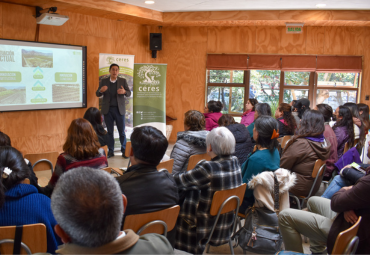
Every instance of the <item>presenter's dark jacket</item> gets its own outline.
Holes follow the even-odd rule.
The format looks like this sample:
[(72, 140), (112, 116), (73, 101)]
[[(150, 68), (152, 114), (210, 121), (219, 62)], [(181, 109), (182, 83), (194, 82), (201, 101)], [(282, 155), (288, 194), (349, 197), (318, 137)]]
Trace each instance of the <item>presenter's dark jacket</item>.
[[(101, 80), (99, 86), (98, 90), (96, 92), (96, 96), (100, 97), (100, 96), (104, 95), (102, 104), (101, 113), (104, 114), (108, 114), (110, 105), (110, 95), (109, 91), (113, 88), (110, 85), (110, 77)], [(118, 90), (121, 86), (126, 90), (126, 94), (118, 94), (117, 92), (117, 98), (118, 108), (121, 115), (125, 115), (125, 102), (124, 97), (130, 97), (131, 93), (131, 92), (128, 86), (126, 79), (119, 77), (117, 77), (117, 81), (115, 82), (116, 88), (114, 89)], [(99, 93), (100, 90), (103, 86), (107, 86), (109, 88), (103, 93)]]
[[(166, 171), (159, 172), (154, 165), (140, 164), (130, 166), (122, 176), (116, 178), (123, 193), (127, 198), (127, 208), (125, 212), (125, 216), (135, 214), (140, 214), (162, 210), (177, 205), (179, 199), (177, 185), (172, 175)], [(170, 231), (167, 236), (172, 245), (175, 240), (175, 227), (174, 230)]]

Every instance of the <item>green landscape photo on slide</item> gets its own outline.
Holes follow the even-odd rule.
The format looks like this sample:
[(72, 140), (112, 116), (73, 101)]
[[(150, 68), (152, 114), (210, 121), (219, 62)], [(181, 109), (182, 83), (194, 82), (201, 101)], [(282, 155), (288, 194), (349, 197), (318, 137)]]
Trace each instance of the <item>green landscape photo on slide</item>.
[(14, 86), (0, 86), (0, 105), (17, 104), (25, 104), (26, 102), (26, 88), (24, 85), (20, 85)]
[(53, 52), (49, 50), (30, 50), (22, 49), (22, 67), (32, 67), (49, 68), (53, 68)]

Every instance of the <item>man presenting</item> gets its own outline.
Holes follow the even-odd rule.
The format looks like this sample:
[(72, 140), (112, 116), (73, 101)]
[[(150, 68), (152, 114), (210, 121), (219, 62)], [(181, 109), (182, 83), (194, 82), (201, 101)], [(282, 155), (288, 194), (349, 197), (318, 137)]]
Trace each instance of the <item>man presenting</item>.
[(119, 136), (121, 147), (122, 157), (127, 158), (124, 153), (125, 153), (126, 142), (125, 129), (125, 102), (124, 97), (130, 97), (131, 93), (127, 83), (126, 79), (118, 77), (119, 71), (119, 66), (116, 64), (111, 64), (109, 69), (110, 77), (102, 79), (100, 82), (98, 90), (96, 91), (96, 95), (99, 97), (103, 95), (103, 99), (101, 112), (104, 114), (104, 119), (108, 130), (109, 140), (108, 147), (109, 151), (108, 154), (108, 158), (113, 157), (114, 155), (114, 121), (115, 121), (119, 132)]

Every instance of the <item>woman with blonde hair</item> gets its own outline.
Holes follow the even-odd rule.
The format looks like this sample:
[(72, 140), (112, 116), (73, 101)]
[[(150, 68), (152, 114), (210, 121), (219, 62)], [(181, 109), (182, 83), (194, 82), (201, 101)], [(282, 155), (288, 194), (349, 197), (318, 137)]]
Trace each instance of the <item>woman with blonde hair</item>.
[(103, 168), (108, 166), (108, 164), (104, 149), (100, 148), (98, 138), (90, 122), (82, 118), (74, 119), (69, 127), (65, 144), (63, 146), (63, 153), (59, 155), (53, 174), (47, 186), (41, 191), (46, 195), (50, 197), (55, 186), (60, 176), (65, 172), (71, 169), (83, 166), (87, 166), (93, 168)]

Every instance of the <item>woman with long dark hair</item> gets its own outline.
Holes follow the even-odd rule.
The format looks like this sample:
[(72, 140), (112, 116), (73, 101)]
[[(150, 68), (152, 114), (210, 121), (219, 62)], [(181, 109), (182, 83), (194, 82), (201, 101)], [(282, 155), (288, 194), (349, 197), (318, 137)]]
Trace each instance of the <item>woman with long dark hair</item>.
[(338, 114), (337, 118), (337, 122), (334, 124), (333, 129), (337, 139), (337, 150), (338, 158), (342, 157), (345, 145), (348, 141), (350, 148), (354, 145), (355, 134), (354, 136), (354, 127), (353, 120), (351, 112), (349, 108), (344, 106), (340, 106), (335, 110)]
[[(243, 183), (248, 183), (252, 178), (254, 176), (265, 171), (274, 171), (279, 168), (280, 162), (280, 156), (277, 148), (278, 144), (277, 138), (279, 137), (278, 130), (278, 123), (275, 119), (270, 116), (259, 116), (255, 121), (253, 132), (253, 137), (256, 142), (257, 150), (251, 154), (249, 156), (241, 168), (242, 172)], [(252, 189), (247, 189), (245, 193), (243, 201), (241, 206), (238, 212), (244, 213), (246, 209), (254, 204), (254, 198)]]
[(318, 111), (322, 113), (324, 117), (324, 124), (325, 128), (324, 135), (325, 139), (330, 143), (330, 153), (329, 157), (326, 162), (326, 171), (325, 171), (323, 179), (327, 181), (331, 179), (332, 175), (332, 171), (333, 172), (335, 168), (334, 163), (336, 163), (338, 159), (337, 148), (338, 145), (336, 136), (333, 130), (329, 124), (331, 120), (333, 113), (332, 107), (330, 105), (326, 104), (318, 104), (316, 107)]
[(365, 135), (366, 137), (366, 131), (364, 126), (361, 120), (357, 105), (354, 103), (346, 103), (342, 106), (348, 107), (350, 109), (352, 116), (354, 128), (354, 139), (359, 139), (357, 145), (355, 144), (353, 145), (356, 145), (358, 151), (360, 152), (365, 144), (365, 139), (366, 141)]
[(108, 166), (107, 158), (104, 149), (100, 147), (98, 138), (91, 124), (86, 120), (82, 118), (73, 120), (67, 131), (67, 136), (65, 144), (63, 146), (63, 153), (58, 156), (55, 168), (52, 176), (47, 186), (41, 191), (46, 195), (50, 197), (55, 186), (60, 176), (67, 171), (78, 167), (85, 166), (98, 169), (103, 168)]
[[(297, 196), (307, 196), (313, 184), (314, 180), (312, 173), (315, 163), (317, 159), (326, 160), (330, 154), (330, 147), (326, 141), (323, 134), (325, 129), (323, 116), (319, 111), (313, 110), (307, 110), (303, 115), (299, 126), (296, 133), (286, 146), (283, 152), (280, 163), (280, 167), (290, 170), (296, 173), (297, 179), (296, 185), (288, 191)], [(315, 194), (319, 188), (321, 180), (319, 180), (313, 190), (313, 194)]]
[(242, 124), (246, 126), (250, 125), (254, 120), (255, 106), (258, 102), (257, 99), (251, 98), (249, 98), (245, 106), (246, 111), (243, 113), (242, 118), (240, 124)]
[(218, 127), (218, 120), (222, 115), (221, 110), (223, 109), (223, 105), (222, 102), (212, 100), (208, 102), (204, 110), (205, 110), (204, 115), (206, 123), (205, 125), (205, 129), (209, 131), (210, 131), (215, 128)]
[(281, 103), (276, 110), (275, 114), (275, 118), (276, 118), (279, 124), (279, 133), (280, 137), (287, 135), (294, 135), (295, 130), (297, 126), (296, 122), (293, 115), (292, 114), (291, 107), (289, 104), (285, 103)]
[(98, 137), (99, 142), (101, 147), (107, 145), (108, 145), (109, 139), (109, 137), (107, 131), (103, 128), (102, 123), (102, 117), (100, 112), (99, 109), (98, 109), (94, 107), (91, 107), (86, 110), (86, 111), (83, 118), (89, 121), (92, 126)]
[(363, 124), (364, 124), (365, 132), (366, 133), (368, 133), (368, 131), (370, 128), (369, 111), (369, 106), (365, 104), (361, 103), (360, 103), (358, 104), (357, 105), (358, 109), (360, 118)]
[(26, 178), (30, 178), (31, 172), (20, 152), (14, 148), (9, 146), (0, 146), (0, 226), (14, 226), (41, 223), (46, 226), (47, 242), (47, 253), (54, 254), (58, 246), (62, 243), (60, 239), (54, 232), (54, 228), (57, 223), (52, 213), (50, 205), (50, 198), (38, 193), (37, 188), (32, 185), (22, 183)]

